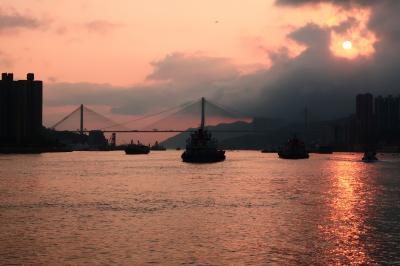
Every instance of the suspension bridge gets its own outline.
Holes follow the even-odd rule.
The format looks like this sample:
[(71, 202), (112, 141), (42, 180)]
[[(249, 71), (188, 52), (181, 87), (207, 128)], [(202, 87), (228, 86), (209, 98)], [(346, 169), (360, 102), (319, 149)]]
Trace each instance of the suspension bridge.
[[(84, 134), (96, 130), (105, 133), (177, 133), (190, 131), (190, 128), (198, 127), (201, 115), (202, 101), (204, 101), (205, 116), (207, 117), (208, 125), (216, 125), (222, 123), (226, 123), (240, 121), (248, 121), (250, 118), (237, 111), (222, 106), (203, 98), (199, 100), (190, 102), (167, 109), (156, 112), (122, 122), (116, 122), (82, 104), (51, 127), (51, 129), (58, 131), (64, 131), (77, 132)], [(216, 132), (255, 132), (247, 130), (219, 130)]]

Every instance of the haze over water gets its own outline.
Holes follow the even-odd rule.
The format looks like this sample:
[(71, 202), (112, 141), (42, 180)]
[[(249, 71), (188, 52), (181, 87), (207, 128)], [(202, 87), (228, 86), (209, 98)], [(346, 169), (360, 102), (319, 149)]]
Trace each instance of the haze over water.
[(278, 159), (276, 154), (264, 154), (254, 151), (227, 152), (227, 160), (222, 163), (199, 165), (181, 163), (179, 151), (154, 152), (146, 156), (127, 156), (117, 150), (116, 152), (80, 152), (53, 154), (0, 156), (0, 257), (3, 264), (40, 264), (44, 265), (87, 264), (115, 264), (119, 265), (160, 264), (173, 265), (182, 264), (237, 264), (250, 265), (271, 264), (334, 264), (399, 263), (400, 227), (400, 178), (399, 173), (400, 157), (385, 155), (380, 162), (369, 164), (360, 162), (360, 154), (312, 155), (310, 160), (291, 161)]

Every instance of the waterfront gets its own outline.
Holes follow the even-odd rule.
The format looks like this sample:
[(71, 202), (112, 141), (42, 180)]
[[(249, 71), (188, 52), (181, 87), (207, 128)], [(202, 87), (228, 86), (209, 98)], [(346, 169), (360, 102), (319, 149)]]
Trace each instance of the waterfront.
[(400, 155), (381, 155), (381, 162), (367, 164), (360, 161), (362, 155), (341, 153), (330, 155), (311, 154), (311, 159), (294, 161), (278, 159), (276, 154), (265, 154), (253, 151), (227, 151), (227, 160), (221, 163), (201, 165), (181, 163), (179, 151), (153, 152), (148, 155), (128, 156), (121, 151), (111, 152), (80, 152), (36, 155), (0, 155), (0, 261), (4, 264), (38, 264), (47, 265), (80, 264), (110, 264), (127, 265), (160, 264), (172, 265), (181, 264), (223, 265), (230, 264), (254, 265), (273, 264), (370, 264), (400, 263), (398, 248), (400, 244)]

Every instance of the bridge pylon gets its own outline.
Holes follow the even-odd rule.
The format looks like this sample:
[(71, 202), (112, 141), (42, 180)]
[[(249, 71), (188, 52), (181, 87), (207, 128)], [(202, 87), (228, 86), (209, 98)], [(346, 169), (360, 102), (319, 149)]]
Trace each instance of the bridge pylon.
[(80, 106), (80, 134), (82, 135), (84, 134), (83, 130), (84, 132), (84, 107), (82, 103)]

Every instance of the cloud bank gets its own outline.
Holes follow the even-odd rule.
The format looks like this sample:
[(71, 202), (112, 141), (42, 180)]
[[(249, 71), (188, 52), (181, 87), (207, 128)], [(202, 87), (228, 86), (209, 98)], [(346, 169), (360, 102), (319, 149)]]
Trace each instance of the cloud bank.
[(330, 49), (333, 33), (339, 34), (357, 25), (358, 21), (351, 17), (339, 25), (329, 26), (310, 23), (296, 28), (287, 37), (306, 48), (298, 57), (291, 58), (284, 47), (277, 52), (268, 52), (273, 64), (269, 69), (262, 69), (254, 73), (245, 75), (240, 74), (239, 68), (229, 59), (196, 54), (173, 53), (158, 61), (152, 63), (154, 71), (147, 78), (148, 85), (119, 88), (104, 84), (70, 84), (56, 83), (47, 85), (49, 96), (45, 102), (49, 105), (76, 104), (108, 104), (113, 107), (113, 112), (127, 114), (142, 114), (158, 108), (173, 106), (204, 96), (224, 105), (232, 107), (254, 116), (276, 117), (294, 119), (301, 119), (301, 112), (306, 105), (315, 118), (324, 119), (344, 116), (354, 111), (354, 97), (357, 93), (366, 92), (377, 94), (400, 94), (400, 76), (397, 72), (400, 68), (400, 28), (398, 17), (400, 10), (400, 1), (392, 0), (375, 1), (361, 0), (346, 1), (324, 0), (317, 1), (307, 0), (277, 0), (277, 5), (298, 8), (306, 4), (330, 3), (339, 7), (355, 5), (371, 9), (371, 15), (366, 27), (376, 35), (377, 41), (374, 45), (374, 51), (371, 55), (348, 59), (335, 56)]
[[(7, 34), (12, 33), (10, 34), (16, 33), (23, 29), (36, 29), (41, 27), (46, 23), (38, 19), (25, 14), (21, 14), (15, 11), (9, 11), (4, 9), (0, 7), (0, 38), (7, 38)], [(14, 58), (7, 53), (1, 50), (0, 51), (0, 66), (7, 68), (12, 66)]]
[(23, 15), (19, 13), (15, 12), (7, 12), (4, 10), (0, 8), (0, 32), (7, 30), (13, 30), (26, 28), (28, 29), (32, 29), (40, 27), (43, 23), (41, 21), (35, 18), (28, 15)]

